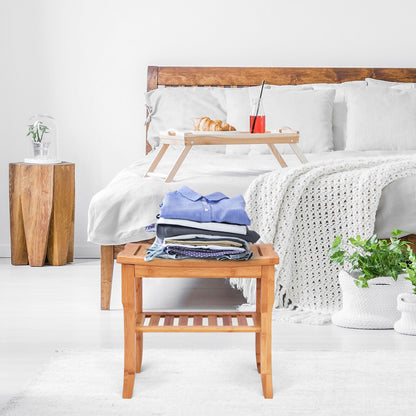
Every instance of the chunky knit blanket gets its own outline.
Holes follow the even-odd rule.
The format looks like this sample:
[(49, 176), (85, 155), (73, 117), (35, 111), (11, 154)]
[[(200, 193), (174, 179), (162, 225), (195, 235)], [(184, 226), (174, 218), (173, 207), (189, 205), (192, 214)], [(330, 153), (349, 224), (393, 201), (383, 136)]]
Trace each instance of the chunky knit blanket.
[[(341, 306), (341, 295), (337, 276), (340, 266), (330, 263), (327, 252), (338, 234), (346, 238), (358, 236), (369, 237), (374, 231), (375, 217), (383, 187), (395, 180), (407, 176), (416, 175), (416, 156), (415, 157), (363, 158), (352, 160), (341, 160), (306, 164), (299, 167), (283, 169), (260, 176), (253, 181), (246, 193), (247, 211), (252, 221), (252, 228), (261, 234), (262, 243), (272, 243), (280, 258), (280, 263), (276, 268), (276, 289), (275, 308), (290, 308), (293, 312), (289, 320), (314, 323), (316, 313), (327, 317)], [(248, 303), (255, 304), (255, 279), (241, 279), (233, 278), (230, 283), (243, 291)]]

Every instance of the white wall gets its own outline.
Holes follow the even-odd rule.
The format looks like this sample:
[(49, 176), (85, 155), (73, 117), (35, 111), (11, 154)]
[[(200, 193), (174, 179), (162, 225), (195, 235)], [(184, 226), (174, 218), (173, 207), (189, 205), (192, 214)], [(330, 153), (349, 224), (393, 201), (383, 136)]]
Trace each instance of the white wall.
[(0, 255), (9, 256), (8, 189), (8, 162), (22, 160), (27, 119), (35, 113), (48, 113), (58, 120), (61, 158), (76, 163), (76, 256), (98, 255), (98, 248), (86, 242), (87, 210), (91, 196), (107, 184), (112, 177), (125, 166), (144, 154), (144, 120), (143, 97), (146, 87), (146, 65), (245, 66), (357, 66), (416, 67), (416, 37), (414, 20), (416, 4), (413, 0), (353, 0), (345, 1), (323, 0), (251, 0), (221, 0), (202, 1), (192, 0), (0, 0), (0, 113), (1, 127), (0, 168)]

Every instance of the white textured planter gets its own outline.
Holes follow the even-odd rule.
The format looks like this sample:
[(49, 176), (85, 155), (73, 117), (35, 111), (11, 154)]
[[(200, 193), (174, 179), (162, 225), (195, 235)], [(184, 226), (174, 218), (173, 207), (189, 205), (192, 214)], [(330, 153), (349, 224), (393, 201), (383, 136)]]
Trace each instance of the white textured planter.
[(398, 295), (397, 300), (397, 308), (401, 313), (400, 321), (399, 319), (394, 325), (394, 328), (397, 332), (408, 335), (416, 335), (416, 294), (403, 293)]
[(403, 277), (406, 275), (399, 276), (397, 282), (391, 277), (379, 277), (368, 281), (369, 288), (356, 287), (355, 278), (346, 272), (342, 270), (339, 275), (339, 280), (342, 292), (343, 305), (341, 310), (332, 316), (332, 321), (335, 325), (344, 327), (362, 329), (393, 329), (395, 321), (400, 318), (400, 313), (397, 309), (397, 296), (402, 293), (412, 293), (412, 283)]

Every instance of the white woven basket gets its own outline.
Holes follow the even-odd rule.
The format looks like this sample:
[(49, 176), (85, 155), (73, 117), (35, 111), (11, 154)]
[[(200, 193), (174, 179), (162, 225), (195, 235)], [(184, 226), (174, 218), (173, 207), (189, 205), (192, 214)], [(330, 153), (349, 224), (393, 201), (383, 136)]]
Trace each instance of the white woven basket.
[(401, 293), (412, 293), (412, 285), (410, 281), (404, 278), (405, 275), (399, 275), (397, 282), (391, 277), (379, 277), (368, 281), (369, 288), (362, 288), (356, 286), (354, 277), (342, 270), (339, 275), (339, 281), (342, 291), (343, 306), (341, 310), (332, 316), (332, 321), (335, 325), (344, 327), (362, 329), (392, 329), (395, 323), (400, 317), (400, 313), (397, 309), (397, 296)]

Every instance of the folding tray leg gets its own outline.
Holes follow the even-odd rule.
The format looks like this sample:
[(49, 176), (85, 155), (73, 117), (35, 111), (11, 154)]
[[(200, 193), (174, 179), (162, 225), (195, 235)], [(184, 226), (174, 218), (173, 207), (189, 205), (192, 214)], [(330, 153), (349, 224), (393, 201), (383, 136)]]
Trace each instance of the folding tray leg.
[(147, 177), (149, 173), (153, 172), (156, 168), (169, 147), (169, 144), (163, 144), (157, 155), (149, 168), (145, 175), (145, 177)]
[(293, 151), (296, 155), (300, 161), (300, 162), (304, 164), (309, 162), (308, 161), (299, 148), (296, 143), (289, 143), (289, 144)]
[(277, 149), (274, 144), (270, 143), (268, 143), (268, 146), (277, 160), (283, 168), (287, 167), (287, 165), (280, 153)]
[(185, 145), (185, 147), (181, 154), (180, 155), (171, 171), (168, 176), (165, 182), (171, 182), (182, 164), (192, 147), (192, 145)]

